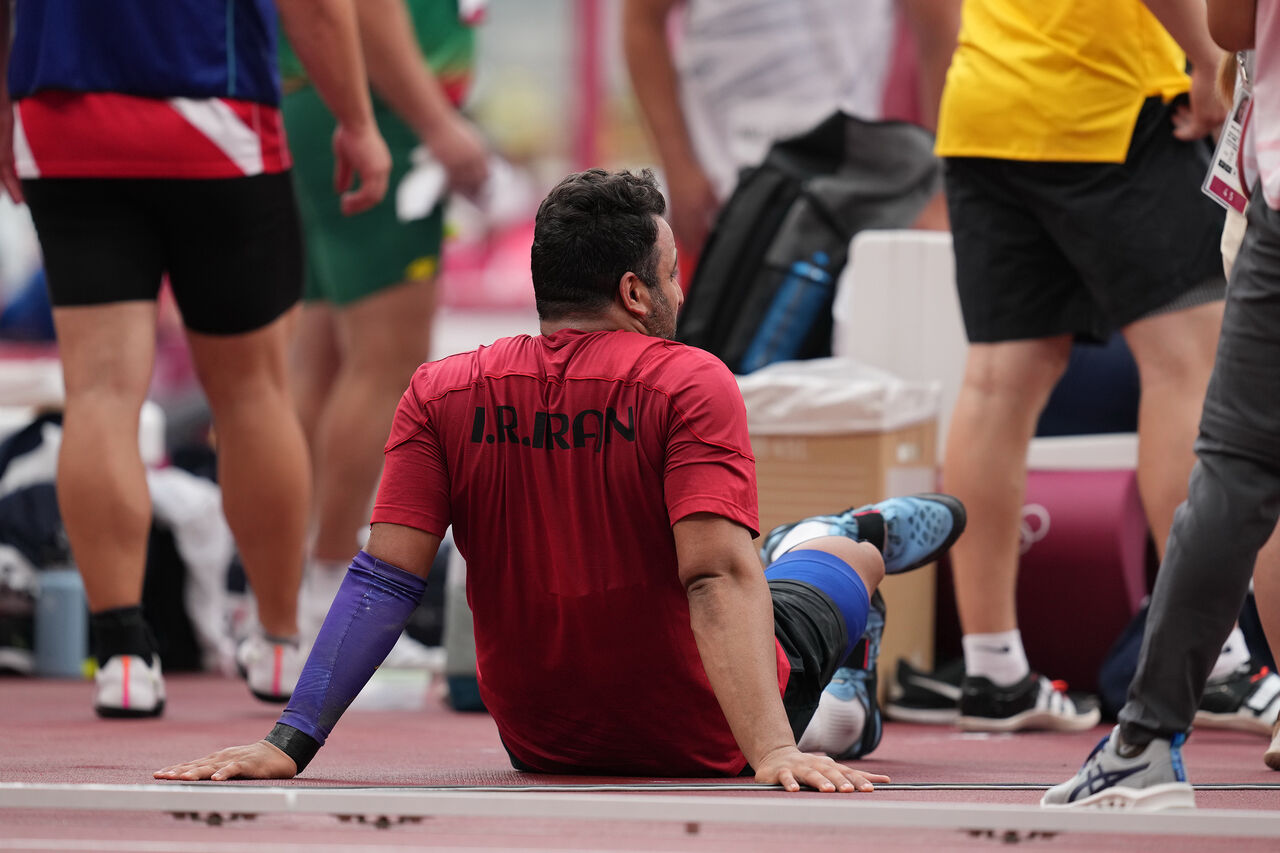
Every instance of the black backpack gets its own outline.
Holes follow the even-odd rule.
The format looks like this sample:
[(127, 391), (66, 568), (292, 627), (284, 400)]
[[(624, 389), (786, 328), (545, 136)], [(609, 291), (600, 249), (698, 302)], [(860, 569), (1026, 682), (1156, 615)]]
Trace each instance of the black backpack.
[(904, 122), (868, 122), (837, 112), (806, 133), (774, 143), (761, 164), (744, 170), (732, 195), (719, 214), (697, 265), (680, 319), (677, 339), (717, 354), (735, 373), (747, 373), (776, 360), (830, 355), (834, 285), (846, 261), (850, 240), (865, 228), (901, 228), (909, 226), (941, 185), (941, 168), (932, 153), (933, 137), (920, 127)]

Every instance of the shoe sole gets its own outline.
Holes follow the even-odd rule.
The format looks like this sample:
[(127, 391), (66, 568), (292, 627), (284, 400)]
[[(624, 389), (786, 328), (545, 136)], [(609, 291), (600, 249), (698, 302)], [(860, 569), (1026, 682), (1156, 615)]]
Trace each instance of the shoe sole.
[(250, 691), (253, 696), (263, 702), (274, 704), (287, 704), (291, 698), (291, 694), (287, 695), (279, 695), (266, 693), (257, 691), (250, 688)]
[(955, 718), (956, 725), (964, 731), (1009, 732), (1027, 730), (1070, 732), (1086, 731), (1097, 725), (1101, 719), (1101, 711), (1097, 709), (1072, 717), (1066, 717), (1043, 710), (1033, 709), (1005, 718), (995, 718), (968, 716), (961, 714)]
[(1041, 807), (1051, 809), (1062, 809), (1067, 808), (1082, 809), (1145, 811), (1160, 811), (1172, 809), (1195, 809), (1194, 791), (1189, 783), (1163, 783), (1142, 789), (1112, 787), (1091, 796), (1069, 803), (1047, 803), (1042, 798)]
[(944, 542), (926, 556), (914, 562), (890, 571), (886, 570), (886, 575), (897, 575), (914, 570), (934, 562), (947, 552), (964, 531), (967, 521), (967, 513), (962, 503), (951, 495), (940, 493), (922, 493), (912, 496), (944, 504), (951, 512), (953, 523), (951, 530)]
[(153, 709), (120, 708), (108, 706), (95, 705), (95, 711), (99, 717), (111, 719), (139, 719), (159, 716), (164, 712), (165, 702), (161, 699)]
[(1264, 722), (1251, 714), (1221, 713), (1202, 711), (1197, 711), (1193, 721), (1195, 725), (1207, 728), (1224, 729), (1245, 732), (1270, 737), (1272, 733), (1272, 726)]
[(889, 703), (884, 708), (884, 715), (893, 721), (935, 725), (947, 725), (954, 724), (958, 718), (959, 714), (955, 708), (946, 708), (930, 709), (896, 705)]

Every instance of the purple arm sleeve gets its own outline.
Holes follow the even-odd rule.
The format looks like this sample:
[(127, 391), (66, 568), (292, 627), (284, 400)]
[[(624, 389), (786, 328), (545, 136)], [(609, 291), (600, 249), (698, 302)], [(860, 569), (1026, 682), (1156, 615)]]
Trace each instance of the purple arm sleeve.
[(286, 709), (279, 719), (274, 736), (286, 725), (315, 741), (311, 754), (322, 745), (337, 721), (393, 647), (426, 589), (425, 580), (360, 551), (352, 562), (323, 624)]

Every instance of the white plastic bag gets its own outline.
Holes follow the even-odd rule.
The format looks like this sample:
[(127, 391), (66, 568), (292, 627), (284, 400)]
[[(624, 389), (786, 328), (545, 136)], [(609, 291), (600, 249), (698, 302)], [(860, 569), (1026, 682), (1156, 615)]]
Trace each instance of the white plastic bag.
[(737, 379), (746, 404), (749, 429), (753, 435), (812, 435), (891, 431), (935, 418), (939, 410), (941, 382), (904, 381), (890, 373), (850, 358), (824, 358), (806, 360), (777, 362)]

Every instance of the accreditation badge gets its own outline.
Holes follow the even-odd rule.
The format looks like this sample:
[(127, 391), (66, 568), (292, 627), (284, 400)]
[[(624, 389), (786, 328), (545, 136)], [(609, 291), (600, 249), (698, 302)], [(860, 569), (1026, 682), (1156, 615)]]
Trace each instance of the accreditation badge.
[(1237, 81), (1232, 109), (1219, 137), (1212, 164), (1202, 186), (1202, 191), (1225, 208), (1244, 214), (1248, 203), (1249, 194), (1244, 175), (1244, 160), (1242, 154), (1244, 139), (1251, 118), (1253, 105), (1250, 84), (1242, 69)]

